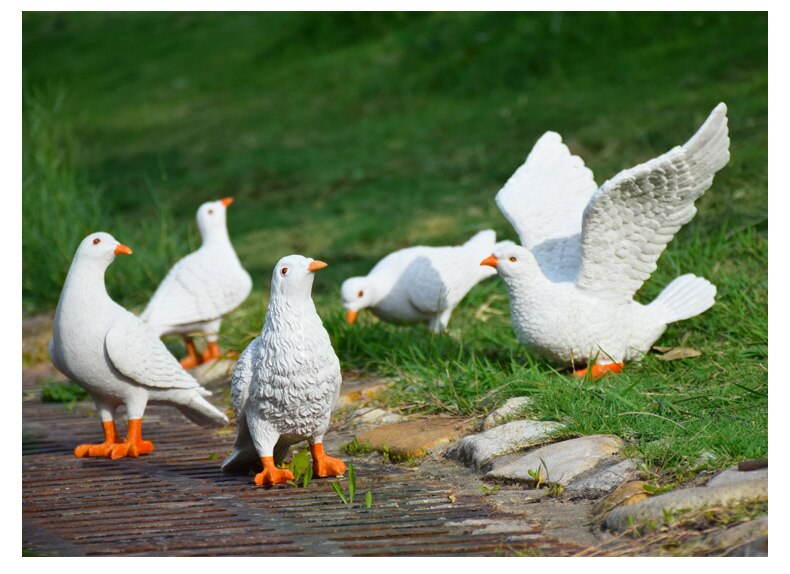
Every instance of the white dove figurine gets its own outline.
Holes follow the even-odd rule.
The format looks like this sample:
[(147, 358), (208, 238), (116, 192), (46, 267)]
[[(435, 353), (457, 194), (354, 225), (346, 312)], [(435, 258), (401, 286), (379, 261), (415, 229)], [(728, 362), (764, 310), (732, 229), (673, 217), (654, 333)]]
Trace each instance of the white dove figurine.
[[(646, 305), (633, 301), (634, 294), (656, 269), (656, 261), (682, 225), (688, 223), (696, 213), (694, 203), (712, 184), (714, 174), (729, 161), (729, 145), (726, 106), (720, 103), (690, 141), (654, 159), (623, 171), (597, 189), (591, 171), (563, 145), (560, 136), (550, 131), (540, 138), (524, 163), (497, 194), (497, 205), (519, 234), (522, 245), (503, 245), (481, 263), (496, 268), (509, 293), (512, 323), (519, 340), (530, 350), (562, 365), (586, 365), (593, 377), (623, 370), (623, 361), (640, 359), (671, 323), (698, 315), (713, 306), (716, 287), (704, 279), (687, 273), (671, 282), (655, 300)], [(586, 369), (577, 369), (576, 376), (584, 376)]]
[[(133, 253), (130, 248), (121, 244), (109, 234), (98, 232), (90, 235), (81, 242), (68, 273), (58, 304), (54, 320), (54, 333), (49, 345), (49, 352), (53, 365), (61, 372), (88, 391), (94, 400), (104, 429), (105, 441), (100, 444), (84, 444), (77, 446), (74, 452), (77, 457), (109, 456), (114, 459), (129, 456), (135, 457), (154, 451), (153, 443), (142, 439), (142, 419), (147, 403), (172, 405), (197, 424), (216, 426), (227, 424), (228, 418), (203, 397), (211, 394), (183, 369), (153, 332), (136, 316), (111, 299), (105, 288), (104, 273), (117, 255)], [(121, 441), (116, 431), (114, 420), (117, 407), (125, 405), (129, 419), (126, 441)]]
[[(228, 197), (223, 200), (204, 203), (198, 209), (196, 218), (202, 241), (201, 247), (177, 262), (170, 270), (157, 289), (141, 317), (160, 337), (169, 334), (180, 334), (184, 337), (187, 354), (181, 361), (183, 368), (189, 369), (204, 362), (217, 359), (221, 354), (217, 342), (222, 316), (237, 308), (248, 296), (252, 288), (252, 278), (242, 266), (230, 241), (226, 223), (226, 209), (234, 200)], [(194, 333), (206, 335), (207, 347), (200, 356), (196, 351), (193, 338)]]
[(430, 330), (435, 333), (445, 332), (454, 309), (472, 288), (482, 280), (497, 273), (493, 270), (479, 265), (481, 259), (493, 251), (496, 244), (495, 231), (485, 230), (477, 233), (463, 245), (438, 247), (416, 246), (395, 251), (378, 262), (367, 276), (349, 278), (342, 284), (341, 293), (348, 323), (352, 325), (361, 309), (369, 308), (380, 319), (393, 322), (427, 322)]
[(329, 426), (331, 412), (340, 392), (341, 376), (339, 361), (311, 297), (314, 272), (325, 267), (326, 263), (297, 255), (290, 255), (281, 259), (273, 270), (270, 301), (261, 334), (253, 340), (241, 355), (234, 371), (231, 385), (233, 406), (237, 417), (238, 432), (233, 453), (223, 462), (222, 471), (244, 471), (262, 465), (263, 470), (254, 477), (257, 485), (282, 483), (294, 479), (291, 471), (275, 467), (286, 457), (290, 445), (305, 440), (309, 440), (314, 475), (320, 477), (341, 475), (345, 470), (344, 463), (323, 453), (323, 437)]

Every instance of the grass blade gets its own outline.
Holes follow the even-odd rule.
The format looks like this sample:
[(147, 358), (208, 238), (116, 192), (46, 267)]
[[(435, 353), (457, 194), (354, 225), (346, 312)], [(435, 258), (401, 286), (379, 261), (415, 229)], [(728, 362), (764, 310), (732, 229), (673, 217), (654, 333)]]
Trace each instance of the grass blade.
[(349, 464), (348, 471), (348, 487), (349, 503), (353, 504), (354, 497), (356, 490), (356, 483), (355, 472), (353, 464)]
[(365, 497), (365, 507), (369, 509), (372, 505), (373, 497), (371, 491), (367, 491)]
[(344, 504), (348, 504), (347, 500), (345, 497), (338, 481), (336, 481), (332, 483), (332, 487)]

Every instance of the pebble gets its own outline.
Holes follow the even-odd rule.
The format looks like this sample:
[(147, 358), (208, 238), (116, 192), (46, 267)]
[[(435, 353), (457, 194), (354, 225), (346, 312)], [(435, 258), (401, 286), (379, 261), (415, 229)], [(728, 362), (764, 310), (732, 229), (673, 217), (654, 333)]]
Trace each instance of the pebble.
[(514, 397), (509, 399), (500, 407), (489, 414), (484, 420), (482, 424), (482, 430), (485, 431), (516, 419), (524, 415), (527, 408), (533, 402), (530, 397), (523, 396), (521, 397)]

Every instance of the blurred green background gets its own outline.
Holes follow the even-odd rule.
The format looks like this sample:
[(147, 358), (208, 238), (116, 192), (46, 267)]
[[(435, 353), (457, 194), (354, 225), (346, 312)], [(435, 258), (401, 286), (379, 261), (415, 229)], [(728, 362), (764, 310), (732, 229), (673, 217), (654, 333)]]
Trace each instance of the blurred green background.
[[(511, 394), (534, 393), (540, 415), (574, 421), (572, 430), (616, 433), (636, 440), (646, 457), (659, 463), (689, 462), (702, 451), (713, 451), (722, 462), (767, 451), (767, 13), (310, 14), (180, 13), (25, 13), (23, 20), (23, 306), (27, 314), (53, 309), (76, 245), (87, 233), (101, 228), (135, 249), (135, 256), (116, 262), (107, 273), (108, 289), (119, 302), (139, 310), (170, 266), (200, 244), (193, 217), (200, 202), (233, 195), (228, 222), (234, 245), (256, 284), (251, 298), (223, 324), (224, 348), (241, 350), (261, 327), (272, 266), (281, 256), (296, 252), (331, 263), (315, 283), (315, 298), (344, 366), (397, 377), (405, 381), (391, 401), (405, 409), (480, 414)], [(701, 358), (667, 364), (650, 357), (621, 377), (587, 387), (570, 400), (567, 378), (522, 351), (510, 327), (507, 300), (500, 281), (492, 279), (475, 289), (456, 312), (449, 337), (431, 338), (422, 327), (385, 326), (366, 316), (351, 330), (342, 321), (338, 287), (345, 277), (363, 273), (391, 250), (419, 243), (437, 245), (463, 242), (478, 229), (492, 226), (503, 239), (516, 236), (494, 204), (494, 196), (545, 130), (557, 130), (592, 169), (599, 183), (686, 140), (720, 100), (729, 106), (732, 159), (697, 205), (699, 213), (671, 244), (640, 296), (648, 301), (677, 274), (691, 272), (709, 277), (719, 287), (718, 304), (703, 316), (670, 327), (660, 344), (694, 346), (704, 352)], [(647, 411), (680, 424), (683, 431), (654, 417), (621, 417), (617, 412)], [(669, 448), (649, 446), (668, 436)]]

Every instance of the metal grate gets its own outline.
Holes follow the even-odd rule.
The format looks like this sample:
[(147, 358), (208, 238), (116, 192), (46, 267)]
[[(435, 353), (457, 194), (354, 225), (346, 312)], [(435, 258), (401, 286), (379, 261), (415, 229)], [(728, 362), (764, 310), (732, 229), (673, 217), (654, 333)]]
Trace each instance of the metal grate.
[(552, 555), (572, 553), (580, 549), (545, 538), (535, 526), (519, 518), (498, 523), (496, 529), (486, 528), (486, 519), (502, 518), (482, 497), (461, 495), (444, 483), (416, 480), (414, 469), (356, 459), (358, 499), (362, 499), (366, 490), (373, 491), (373, 508), (345, 507), (331, 488), (330, 479), (314, 480), (306, 490), (283, 486), (269, 489), (254, 487), (248, 477), (222, 475), (218, 465), (231, 448), (234, 433), (201, 429), (166, 407), (149, 407), (143, 433), (156, 444), (156, 452), (135, 460), (77, 459), (71, 454), (75, 444), (98, 440), (100, 429), (95, 415), (86, 403), (69, 410), (62, 405), (43, 404), (31, 394), (38, 389), (33, 381), (24, 381), (28, 399), (23, 402), (23, 545), (37, 553), (67, 555), (505, 555), (528, 548), (531, 552)]

